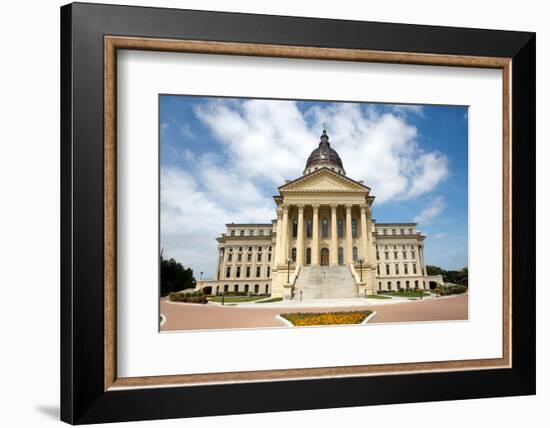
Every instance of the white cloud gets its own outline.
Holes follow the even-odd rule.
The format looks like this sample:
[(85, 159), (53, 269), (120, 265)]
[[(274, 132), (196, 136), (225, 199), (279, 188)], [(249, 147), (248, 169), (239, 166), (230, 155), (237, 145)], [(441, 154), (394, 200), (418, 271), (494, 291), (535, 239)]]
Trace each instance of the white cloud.
[(432, 235), (432, 237), (436, 239), (440, 239), (446, 237), (448, 235), (447, 232), (437, 232)]
[(406, 115), (407, 114), (413, 114), (417, 115), (421, 117), (424, 117), (424, 113), (423, 106), (415, 105), (395, 105), (392, 109), (392, 111), (398, 114)]
[[(373, 105), (365, 114), (357, 104), (339, 103), (323, 107), (314, 106), (303, 115), (294, 102), (282, 101), (248, 100), (241, 103), (230, 101), (218, 101), (203, 105), (196, 110), (197, 116), (208, 126), (230, 155), (234, 168), (256, 178), (269, 180), (273, 186), (279, 186), (287, 179), (294, 179), (302, 173), (308, 155), (317, 146), (323, 121), (327, 123), (331, 143), (342, 159), (348, 176), (363, 181), (373, 189), (378, 203), (399, 199), (413, 198), (431, 191), (448, 176), (448, 160), (442, 153), (422, 151), (417, 142), (417, 130), (402, 114), (390, 113), (381, 114)], [(413, 111), (422, 111), (420, 106), (397, 106)]]
[(441, 213), (445, 207), (445, 203), (443, 197), (437, 196), (431, 200), (425, 208), (415, 217), (413, 221), (422, 224), (427, 224)]

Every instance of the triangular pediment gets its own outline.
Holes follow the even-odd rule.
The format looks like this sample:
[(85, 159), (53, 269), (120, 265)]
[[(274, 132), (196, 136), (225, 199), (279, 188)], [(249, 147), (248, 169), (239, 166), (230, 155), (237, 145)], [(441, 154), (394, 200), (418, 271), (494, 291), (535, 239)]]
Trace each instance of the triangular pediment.
[(330, 170), (331, 169), (324, 168), (315, 172), (299, 178), (278, 188), (282, 192), (362, 192), (369, 192), (370, 189), (362, 184)]

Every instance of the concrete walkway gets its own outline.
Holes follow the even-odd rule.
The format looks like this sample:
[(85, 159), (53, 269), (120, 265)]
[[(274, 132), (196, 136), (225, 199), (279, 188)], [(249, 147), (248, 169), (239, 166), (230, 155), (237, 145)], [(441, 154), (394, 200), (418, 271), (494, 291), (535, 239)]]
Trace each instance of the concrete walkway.
[(283, 324), (276, 316), (286, 312), (321, 312), (369, 310), (377, 312), (376, 316), (370, 320), (368, 324), (395, 322), (435, 321), (450, 320), (468, 320), (468, 298), (467, 294), (460, 295), (412, 301), (405, 299), (394, 300), (366, 299), (350, 299), (347, 305), (343, 305), (342, 299), (333, 302), (322, 300), (322, 307), (319, 300), (307, 302), (277, 302), (266, 304), (241, 304), (237, 306), (223, 306), (212, 304), (201, 305), (171, 302), (165, 299), (161, 299), (161, 314), (167, 318), (160, 330), (164, 331), (208, 329), (227, 329), (273, 327), (292, 328)]

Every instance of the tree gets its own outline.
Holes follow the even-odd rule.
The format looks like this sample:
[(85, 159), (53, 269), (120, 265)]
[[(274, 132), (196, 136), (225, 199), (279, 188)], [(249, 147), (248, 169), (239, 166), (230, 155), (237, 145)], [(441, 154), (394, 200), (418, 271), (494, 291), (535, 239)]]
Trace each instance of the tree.
[(468, 269), (469, 268), (465, 267), (459, 270), (445, 270), (439, 267), (427, 265), (426, 268), (428, 275), (442, 275), (445, 282), (448, 282), (457, 284), (468, 285)]
[(161, 253), (160, 259), (161, 273), (160, 271), (161, 292), (161, 296), (165, 296), (173, 292), (196, 287), (195, 286), (195, 279), (193, 275), (193, 270), (190, 268), (184, 268), (183, 265), (172, 258), (168, 260), (164, 259)]

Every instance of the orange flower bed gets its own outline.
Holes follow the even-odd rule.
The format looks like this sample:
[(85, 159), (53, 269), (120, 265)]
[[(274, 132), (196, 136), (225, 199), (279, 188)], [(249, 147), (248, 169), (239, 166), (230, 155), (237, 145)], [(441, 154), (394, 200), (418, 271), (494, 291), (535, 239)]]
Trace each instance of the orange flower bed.
[(281, 314), (279, 315), (290, 322), (295, 326), (308, 326), (331, 325), (358, 324), (362, 323), (372, 312), (370, 311), (351, 311), (347, 312), (338, 312), (316, 313), (287, 313)]

